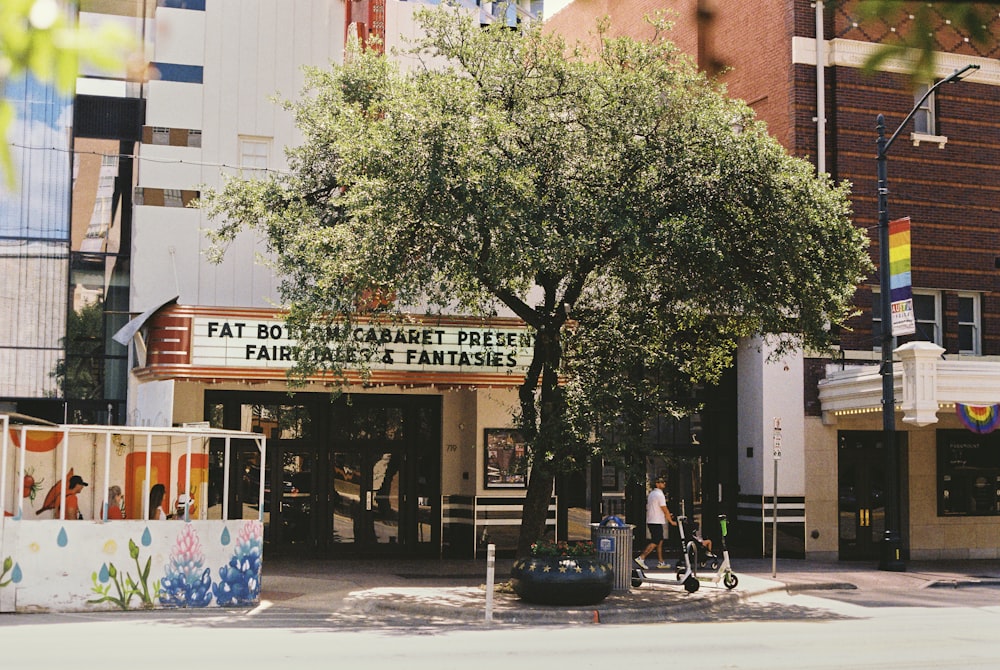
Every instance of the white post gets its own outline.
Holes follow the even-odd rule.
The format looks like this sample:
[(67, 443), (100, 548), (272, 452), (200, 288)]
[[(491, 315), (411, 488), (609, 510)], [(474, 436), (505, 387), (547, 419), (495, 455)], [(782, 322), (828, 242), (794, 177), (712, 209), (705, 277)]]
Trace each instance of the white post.
[(142, 506), (144, 519), (149, 519), (150, 510), (149, 507), (149, 500), (150, 490), (152, 486), (151, 477), (152, 432), (146, 434), (147, 439), (146, 444), (145, 475), (143, 482), (143, 495)]
[[(3, 415), (0, 419), (0, 426), (2, 426), (3, 435), (0, 441), (0, 473), (0, 518), (2, 518), (5, 509), (7, 474), (7, 470), (9, 439), (9, 416)], [(20, 482), (24, 481), (22, 476)]]
[(772, 503), (773, 509), (772, 532), (772, 577), (776, 577), (777, 540), (778, 524), (778, 463), (781, 457), (781, 419), (777, 417), (774, 420), (773, 443), (773, 461), (774, 465), (773, 482), (773, 492)]
[[(65, 521), (65, 503), (68, 486), (67, 476), (68, 469), (69, 429), (64, 427), (63, 436), (62, 465), (61, 475), (60, 504), (58, 518)], [(22, 445), (26, 446), (26, 432), (22, 428), (22, 435), (25, 440)]]
[[(188, 501), (185, 506), (184, 515), (184, 521), (190, 521), (190, 515), (189, 511), (193, 499), (192, 494), (191, 478), (192, 442), (192, 436), (188, 434), (186, 449), (187, 447), (185, 478), (185, 493)], [(177, 494), (179, 498), (180, 493)]]
[(230, 475), (230, 453), (231, 437), (226, 436), (224, 446), (224, 462), (222, 516), (222, 520), (228, 520), (229, 512)]
[(105, 454), (104, 465), (105, 475), (102, 511), (101, 520), (106, 522), (108, 519), (109, 493), (110, 479), (110, 461), (111, 441), (112, 435), (110, 430), (105, 431)]
[(485, 619), (488, 623), (492, 622), (493, 618), (494, 581), (495, 569), (495, 544), (490, 543), (487, 548), (487, 571), (486, 594)]
[[(23, 484), (24, 478), (26, 474), (26, 462), (27, 444), (26, 442), (27, 438), (26, 429), (23, 425), (20, 430), (21, 440), (19, 450), (19, 460), (17, 481), (15, 483), (15, 492), (17, 489), (17, 483)], [(17, 514), (19, 518), (23, 518), (23, 509), (24, 505), (22, 496), (16, 496), (17, 501)]]

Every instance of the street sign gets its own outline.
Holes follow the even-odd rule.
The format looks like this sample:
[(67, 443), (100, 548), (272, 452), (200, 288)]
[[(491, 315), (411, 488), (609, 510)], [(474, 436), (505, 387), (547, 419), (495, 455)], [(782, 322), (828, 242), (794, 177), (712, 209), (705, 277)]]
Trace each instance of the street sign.
[(773, 440), (773, 457), (776, 461), (781, 458), (781, 419), (777, 417), (774, 419)]

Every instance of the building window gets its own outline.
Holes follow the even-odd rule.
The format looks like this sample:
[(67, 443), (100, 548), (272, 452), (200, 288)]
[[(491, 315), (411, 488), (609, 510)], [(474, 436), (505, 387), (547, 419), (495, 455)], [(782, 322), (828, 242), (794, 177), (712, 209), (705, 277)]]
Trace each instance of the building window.
[(157, 145), (170, 145), (170, 129), (166, 127), (152, 127), (152, 144)]
[(265, 138), (261, 138), (241, 137), (239, 141), (240, 153), (240, 168), (245, 171), (258, 172), (266, 171), (268, 167), (271, 139)]
[(184, 205), (182, 194), (180, 189), (163, 189), (164, 199), (164, 206), (173, 207), (183, 207)]
[(959, 353), (975, 355), (980, 355), (981, 351), (980, 336), (980, 300), (978, 294), (958, 294), (958, 329)]
[[(916, 326), (916, 335), (899, 337), (899, 344), (911, 341), (927, 341), (942, 346), (942, 315), (940, 294), (937, 292), (913, 290), (913, 303)], [(880, 290), (873, 290), (872, 317), (872, 327), (873, 349), (877, 351), (881, 350), (882, 325)]]
[[(920, 105), (914, 115), (913, 120), (913, 124), (914, 132), (926, 135), (937, 135), (937, 129), (935, 109), (935, 100), (936, 94), (932, 93)], [(914, 92), (914, 104), (918, 103), (928, 90), (934, 84), (918, 84)]]
[(937, 449), (938, 465), (937, 472), (938, 516), (983, 516), (1000, 515), (1000, 432), (985, 434), (977, 434), (964, 430), (938, 430), (937, 435)]
[(202, 130), (189, 130), (187, 138), (187, 147), (201, 147), (202, 135)]

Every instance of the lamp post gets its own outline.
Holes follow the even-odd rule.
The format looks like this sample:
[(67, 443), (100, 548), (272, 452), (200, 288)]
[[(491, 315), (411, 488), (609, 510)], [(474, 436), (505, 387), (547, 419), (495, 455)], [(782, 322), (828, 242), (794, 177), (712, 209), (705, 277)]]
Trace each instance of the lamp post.
[(887, 175), (887, 152), (902, 130), (930, 95), (944, 84), (959, 80), (969, 72), (978, 70), (980, 66), (969, 64), (931, 86), (905, 118), (889, 139), (885, 139), (885, 123), (883, 114), (877, 114), (877, 153), (879, 257), (880, 296), (881, 314), (881, 354), (883, 437), (886, 453), (885, 514), (885, 527), (880, 556), (879, 569), (889, 571), (905, 571), (906, 567), (901, 555), (900, 518), (898, 487), (898, 463), (895, 430), (895, 414), (893, 351), (893, 337), (891, 323), (891, 302), (890, 287), (888, 190)]

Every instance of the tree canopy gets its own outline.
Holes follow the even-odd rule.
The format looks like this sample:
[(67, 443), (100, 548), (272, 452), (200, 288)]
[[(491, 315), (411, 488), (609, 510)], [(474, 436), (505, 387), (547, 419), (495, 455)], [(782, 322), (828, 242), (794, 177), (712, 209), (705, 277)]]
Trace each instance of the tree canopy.
[[(287, 152), (291, 171), (261, 180), (233, 179), (205, 195), (202, 205), (220, 223), (214, 233), (219, 251), (245, 227), (265, 233), (290, 311), (289, 322), (304, 346), (322, 346), (349, 329), (330, 329), (362, 316), (393, 322), (416, 310), (489, 316), (505, 306), (535, 331), (533, 358), (520, 389), (518, 423), (528, 442), (532, 463), (518, 553), (541, 535), (554, 476), (559, 467), (575, 467), (608, 422), (624, 423), (634, 435), (655, 414), (681, 411), (677, 387), (714, 379), (730, 364), (739, 338), (772, 333), (776, 348), (828, 345), (831, 327), (848, 317), (855, 288), (870, 269), (864, 232), (851, 225), (847, 184), (834, 184), (805, 161), (789, 156), (743, 102), (732, 100), (667, 39), (666, 24), (658, 20), (653, 40), (605, 39), (593, 53), (532, 28), (514, 31), (498, 25), (482, 28), (451, 7), (419, 10), (424, 36), (412, 46), (419, 66), (403, 73), (392, 59), (356, 52), (341, 65), (309, 71), (302, 98), (287, 103), (305, 139)], [(301, 359), (298, 373), (338, 363)]]

